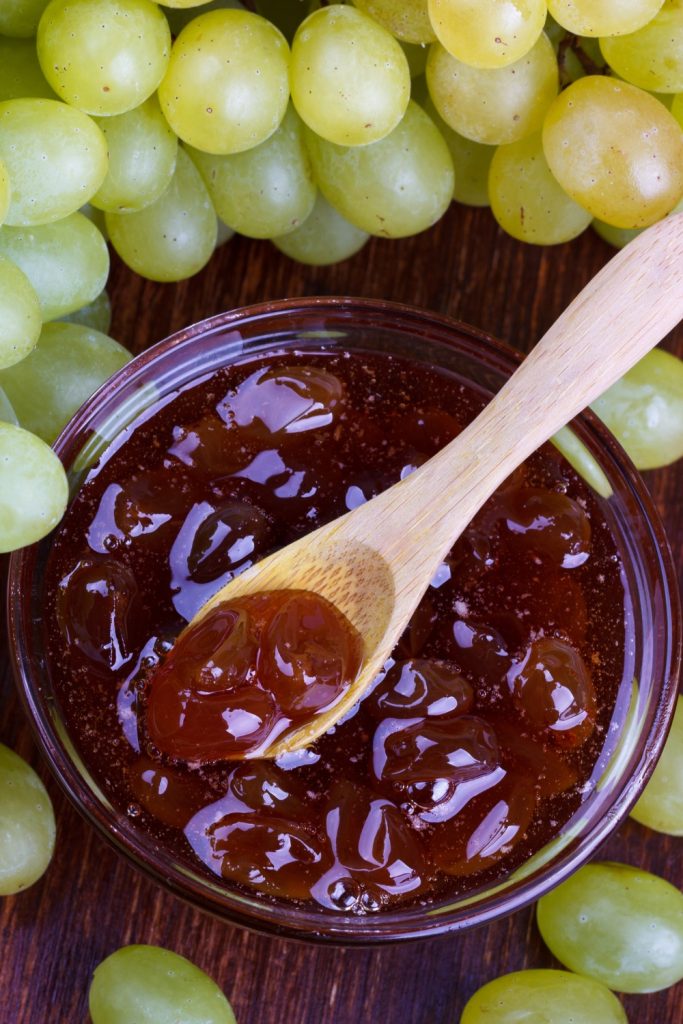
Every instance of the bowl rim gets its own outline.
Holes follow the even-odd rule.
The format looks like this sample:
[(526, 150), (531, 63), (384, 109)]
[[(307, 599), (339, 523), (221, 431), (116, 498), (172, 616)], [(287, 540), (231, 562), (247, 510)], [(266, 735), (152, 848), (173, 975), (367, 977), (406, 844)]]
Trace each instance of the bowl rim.
[[(22, 601), (39, 545), (33, 545), (10, 555), (7, 580), (8, 647), (20, 700), (42, 752), (62, 791), (85, 819), (122, 855), (152, 880), (190, 904), (223, 920), (259, 932), (311, 942), (345, 946), (370, 946), (429, 937), (484, 924), (526, 907), (582, 866), (627, 815), (653, 770), (665, 740), (675, 704), (683, 644), (679, 590), (672, 555), (660, 517), (641, 476), (617, 441), (595, 414), (587, 410), (571, 422), (597, 438), (608, 459), (617, 467), (637, 502), (650, 536), (657, 573), (662, 585), (667, 664), (649, 733), (640, 742), (638, 767), (614, 799), (608, 813), (594, 825), (575, 850), (573, 840), (561, 853), (557, 865), (552, 860), (489, 900), (453, 914), (429, 917), (425, 908), (400, 909), (376, 917), (350, 918), (345, 915), (323, 915), (283, 903), (273, 903), (223, 889), (211, 896), (209, 881), (196, 886), (177, 864), (152, 863), (120, 828), (84, 782), (51, 725), (23, 655)], [(348, 321), (361, 326), (406, 331), (412, 324), (421, 337), (430, 337), (496, 371), (506, 373), (523, 359), (522, 353), (484, 331), (446, 315), (391, 301), (343, 296), (312, 296), (266, 301), (220, 313), (176, 331), (141, 352), (103, 384), (72, 417), (53, 446), (64, 462), (80, 451), (92, 418), (113, 399), (122, 386), (144, 376), (149, 366), (174, 349), (191, 346), (196, 339), (263, 320), (277, 330), (279, 322), (296, 315), (328, 314), (339, 323)], [(399, 927), (402, 917), (412, 920), (404, 929)]]

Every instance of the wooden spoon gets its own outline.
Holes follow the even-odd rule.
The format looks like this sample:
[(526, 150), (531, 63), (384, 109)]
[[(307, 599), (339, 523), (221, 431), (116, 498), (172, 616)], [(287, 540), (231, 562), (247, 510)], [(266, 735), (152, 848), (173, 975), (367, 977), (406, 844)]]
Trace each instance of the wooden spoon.
[(480, 508), (510, 473), (544, 442), (622, 376), (683, 318), (683, 214), (667, 218), (639, 236), (609, 262), (575, 299), (480, 415), (454, 440), (416, 471), (372, 500), (271, 555), (229, 582), (197, 612), (191, 626), (217, 605), (246, 594), (279, 589), (299, 589), (319, 593), (343, 612), (360, 633), (364, 643), (364, 661), (357, 679), (333, 709), (320, 714), (276, 742), (260, 757), (274, 757), (305, 747), (332, 727), (362, 696), (390, 654), (443, 559)]

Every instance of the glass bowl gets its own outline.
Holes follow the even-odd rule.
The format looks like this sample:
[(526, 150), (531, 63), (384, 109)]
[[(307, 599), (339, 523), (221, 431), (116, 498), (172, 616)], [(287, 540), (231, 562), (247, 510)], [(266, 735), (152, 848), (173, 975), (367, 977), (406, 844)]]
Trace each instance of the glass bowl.
[[(597, 785), (568, 822), (548, 844), (506, 878), (459, 899), (440, 899), (423, 906), (394, 909), (363, 917), (331, 912), (317, 906), (298, 906), (229, 889), (166, 852), (111, 805), (91, 777), (66, 730), (48, 673), (43, 652), (41, 582), (50, 539), (12, 555), (9, 571), (9, 639), (18, 686), (40, 744), (57, 779), (73, 803), (119, 852), (173, 893), (231, 923), (290, 937), (341, 944), (374, 944), (436, 935), (493, 921), (534, 901), (586, 861), (626, 815), (655, 765), (672, 715), (681, 653), (681, 627), (677, 585), (666, 537), (644, 484), (620, 446), (591, 413), (577, 418), (566, 441), (574, 453), (571, 457), (593, 483), (623, 559), (628, 608), (634, 641), (626, 654), (626, 671), (596, 771)], [(222, 314), (178, 332), (137, 357), (106, 383), (76, 414), (55, 445), (68, 470), (73, 491), (77, 489), (89, 467), (116, 436), (151, 405), (196, 378), (256, 351), (327, 346), (391, 352), (433, 365), (489, 396), (498, 389), (522, 357), (479, 331), (450, 319), (393, 303), (343, 298), (313, 298), (272, 302)]]

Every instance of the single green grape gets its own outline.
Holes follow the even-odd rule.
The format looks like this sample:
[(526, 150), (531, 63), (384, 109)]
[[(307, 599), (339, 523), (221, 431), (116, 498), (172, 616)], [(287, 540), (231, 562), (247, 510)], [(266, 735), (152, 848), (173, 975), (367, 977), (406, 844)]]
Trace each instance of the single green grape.
[(626, 35), (600, 38), (600, 46), (604, 58), (617, 74), (632, 84), (644, 89), (666, 93), (683, 92), (683, 0), (666, 0), (657, 15), (642, 28)]
[(489, 197), (492, 211), (497, 221), (506, 232), (521, 241), (542, 245), (560, 244), (575, 238), (587, 228), (592, 219), (591, 214), (569, 197), (553, 176), (544, 155), (541, 135), (537, 134), (510, 144), (498, 147), (491, 163), (489, 178)]
[(38, 57), (45, 77), (58, 95), (69, 104), (93, 115), (119, 115), (138, 106), (156, 90), (168, 66), (171, 42), (169, 25), (158, 6), (150, 0), (51, 0), (39, 24), (37, 42)]
[(265, 142), (243, 153), (215, 156), (191, 149), (190, 154), (202, 176), (219, 218), (242, 235), (257, 238), (268, 238), (286, 233), (300, 225), (309, 215), (315, 202), (316, 192), (310, 161), (304, 142), (303, 125), (291, 104), (281, 125)]
[(4, 222), (10, 206), (11, 196), (11, 187), (8, 173), (4, 163), (0, 159), (0, 226)]
[(598, 75), (579, 79), (561, 93), (547, 113), (543, 129), (543, 142), (546, 158), (553, 174), (567, 193), (596, 217), (616, 227), (628, 228), (648, 226), (665, 216), (683, 196), (683, 135), (675, 119), (661, 103), (643, 91), (625, 82)]
[(672, 723), (663, 751), (652, 775), (639, 799), (631, 811), (631, 816), (640, 823), (656, 831), (671, 835), (683, 836), (683, 698), (679, 695)]
[(15, 38), (29, 38), (35, 35), (42, 13), (50, 0), (3, 0), (0, 4), (0, 34)]
[(108, 172), (100, 188), (91, 199), (92, 206), (107, 211), (124, 213), (139, 210), (158, 199), (170, 183), (176, 165), (177, 139), (165, 119), (156, 96), (152, 96), (139, 106), (121, 115), (95, 119), (105, 137), (109, 153)]
[(496, 147), (479, 143), (462, 136), (450, 127), (440, 116), (428, 95), (422, 107), (434, 122), (445, 140), (451, 154), (455, 173), (455, 180), (453, 198), (457, 201), (466, 205), (481, 207), (489, 205), (488, 184), (489, 171)]
[(483, 986), (470, 998), (463, 1011), (459, 1024), (520, 1024), (524, 1022), (544, 1024), (628, 1024), (626, 1015), (618, 999), (606, 986), (594, 980), (563, 971), (538, 969), (519, 971), (504, 975)]
[(454, 188), (454, 173), (450, 152), (438, 130), (428, 116), (414, 101), (410, 101), (404, 118), (387, 138), (363, 147), (341, 147), (322, 139), (309, 130), (307, 134), (307, 142), (318, 186), (329, 202), (350, 222), (370, 234), (393, 238), (411, 235), (426, 229), (440, 219), (450, 204)]
[(428, 44), (437, 39), (429, 17), (427, 0), (353, 0), (355, 6), (369, 15), (381, 24), (398, 39), (404, 42), (416, 44)]
[(593, 230), (605, 241), (617, 248), (622, 248), (645, 230), (645, 228), (618, 228), (604, 222), (596, 218), (592, 222)]
[(101, 185), (107, 171), (107, 147), (103, 134), (91, 118), (82, 112), (61, 102), (47, 99), (11, 99), (0, 104), (0, 160), (4, 161), (12, 187), (11, 203), (5, 220), (9, 225), (31, 225), (52, 222), (68, 215), (90, 200)]
[(48, 443), (52, 443), (75, 412), (108, 378), (131, 359), (130, 353), (111, 338), (97, 330), (78, 324), (55, 321), (44, 326), (37, 344), (25, 359), (0, 372), (0, 383), (11, 403), (22, 426)]
[(664, 0), (547, 0), (549, 11), (553, 18), (568, 31), (578, 36), (591, 37), (620, 35), (632, 32), (641, 28), (654, 18), (662, 6)]
[[(6, 553), (31, 544), (45, 536), (60, 520), (65, 510), (68, 498), (68, 484), (63, 466), (58, 457), (44, 441), (13, 423), (0, 422), (0, 553)], [(4, 823), (0, 835), (0, 885), (7, 885), (7, 893), (31, 884), (42, 872), (51, 856), (50, 826), (46, 819), (47, 812), (41, 803), (42, 828), (36, 815), (35, 833), (27, 832), (24, 846), (5, 829), (4, 801), (12, 799), (10, 789), (3, 783), (0, 787), (0, 819)], [(29, 794), (28, 786), (22, 793)], [(30, 807), (27, 814), (30, 823)]]
[(111, 302), (107, 292), (103, 289), (98, 296), (86, 305), (60, 318), (61, 321), (83, 325), (94, 329), (104, 334), (108, 333), (111, 325), (112, 313)]
[(0, 254), (12, 260), (28, 278), (39, 300), (42, 320), (48, 321), (72, 312), (92, 301), (103, 289), (109, 273), (109, 252), (104, 238), (88, 218), (77, 212), (53, 223), (31, 227), (0, 227)]
[(322, 195), (318, 193), (313, 210), (305, 221), (293, 231), (272, 240), (277, 249), (291, 258), (301, 263), (316, 266), (325, 266), (338, 263), (357, 253), (365, 244), (370, 236), (367, 232), (353, 225), (332, 207)]
[(407, 59), (400, 45), (386, 29), (356, 8), (334, 3), (311, 14), (298, 29), (292, 45), (291, 66), (291, 84), (292, 100), (302, 120), (317, 134), (328, 141), (345, 146), (365, 145), (386, 137), (396, 126), (404, 115), (410, 97), (411, 79)]
[(445, 49), (463, 63), (480, 68), (500, 68), (519, 60), (531, 49), (542, 32), (547, 14), (546, 0), (428, 0), (428, 10), (431, 22), (437, 37)]
[(173, 46), (168, 70), (159, 88), (159, 99), (165, 116), (176, 135), (193, 147), (214, 154), (241, 152), (264, 141), (276, 130), (285, 114), (289, 96), (289, 47), (282, 33), (265, 19), (248, 11), (221, 8), (195, 18), (181, 32)]
[(671, 112), (678, 122), (682, 129), (683, 127), (683, 93), (674, 96), (671, 106)]
[(138, 212), (124, 214), (106, 213), (106, 224), (111, 243), (123, 261), (138, 274), (155, 281), (176, 281), (192, 276), (207, 264), (214, 250), (217, 234), (216, 215), (201, 175), (186, 152), (179, 148), (174, 174), (169, 186), (158, 200)]
[(98, 965), (94, 973), (89, 994), (89, 1009), (93, 1024), (167, 1024), (173, 1022), (185, 1024), (236, 1024), (234, 1014), (223, 992), (209, 976), (185, 958), (161, 947), (141, 945), (132, 945), (118, 949)]
[[(53, 855), (56, 830), (54, 814), (50, 798), (40, 778), (28, 763), (5, 745), (0, 744), (0, 852), (0, 895), (4, 896), (18, 893), (31, 885), (43, 875)], [(8, 442), (5, 433), (6, 424), (0, 422), (0, 452)], [(4, 520), (0, 514), (0, 546), (4, 530)], [(0, 478), (6, 476), (0, 457)], [(11, 480), (8, 485), (10, 492), (15, 485)], [(41, 471), (41, 464), (36, 462), (36, 468)], [(0, 497), (0, 509), (4, 498)]]
[[(26, 274), (10, 259), (3, 255), (0, 247), (0, 368), (8, 367), (21, 360), (33, 349), (39, 337), (42, 325), (42, 319), (39, 298)], [(5, 229), (0, 229), (0, 237)]]
[(592, 409), (613, 433), (638, 468), (642, 470), (660, 467), (671, 463), (683, 456), (683, 360), (657, 347), (650, 352), (592, 404)]
[(657, 991), (673, 985), (683, 977), (683, 894), (666, 880), (636, 868), (622, 864), (603, 862), (586, 865), (551, 892), (541, 898), (538, 904), (538, 925), (545, 943), (560, 962), (574, 972), (594, 979), (619, 992), (638, 993)]
[(36, 54), (34, 39), (14, 39), (0, 36), (0, 101), (18, 98), (44, 98), (57, 99), (56, 95), (45, 79)]
[(540, 130), (545, 116), (558, 93), (559, 81), (557, 58), (549, 38), (543, 33), (529, 52), (516, 62), (504, 68), (486, 69), (471, 67), (449, 54), (439, 43), (432, 45), (428, 57), (426, 75), (430, 96), (439, 114), (450, 127), (461, 135), (483, 144), (497, 145), (516, 141)]

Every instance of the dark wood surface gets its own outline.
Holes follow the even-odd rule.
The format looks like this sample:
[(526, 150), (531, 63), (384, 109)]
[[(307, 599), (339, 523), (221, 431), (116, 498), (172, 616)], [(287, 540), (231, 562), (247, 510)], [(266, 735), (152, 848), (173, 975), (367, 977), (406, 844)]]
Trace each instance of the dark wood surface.
[[(54, 800), (58, 821), (58, 843), (53, 863), (44, 878), (22, 895), (0, 901), (0, 1024), (81, 1024), (87, 1021), (87, 989), (97, 963), (123, 943), (158, 943), (191, 958), (217, 980), (232, 1002), (240, 1024), (456, 1024), (467, 998), (483, 983), (505, 972), (524, 968), (555, 966), (536, 930), (531, 909), (469, 934), (375, 950), (345, 950), (314, 947), (263, 937), (223, 925), (166, 894), (124, 862), (79, 818), (43, 767), (15, 698), (7, 665), (1, 665), (0, 739), (38, 766)], [(400, 242), (374, 241), (354, 259), (328, 269), (300, 268), (265, 244), (235, 239), (219, 250), (204, 273), (180, 285), (156, 285), (136, 278), (119, 265), (114, 266), (109, 289), (114, 303), (113, 336), (137, 352), (182, 326), (223, 310), (268, 298), (320, 294), (340, 294), (392, 298), (454, 315), (526, 350), (612, 253), (591, 231), (569, 245), (546, 250), (523, 246), (501, 234), (488, 212), (455, 207), (431, 232)], [(683, 882), (682, 841), (655, 834), (629, 820), (599, 854), (651, 870), (679, 885)], [(663, 516), (683, 577), (683, 464), (647, 475), (648, 483)], [(630, 1024), (683, 1024), (683, 993), (680, 986), (658, 994), (624, 997)], [(665, 343), (683, 357), (683, 329)]]

